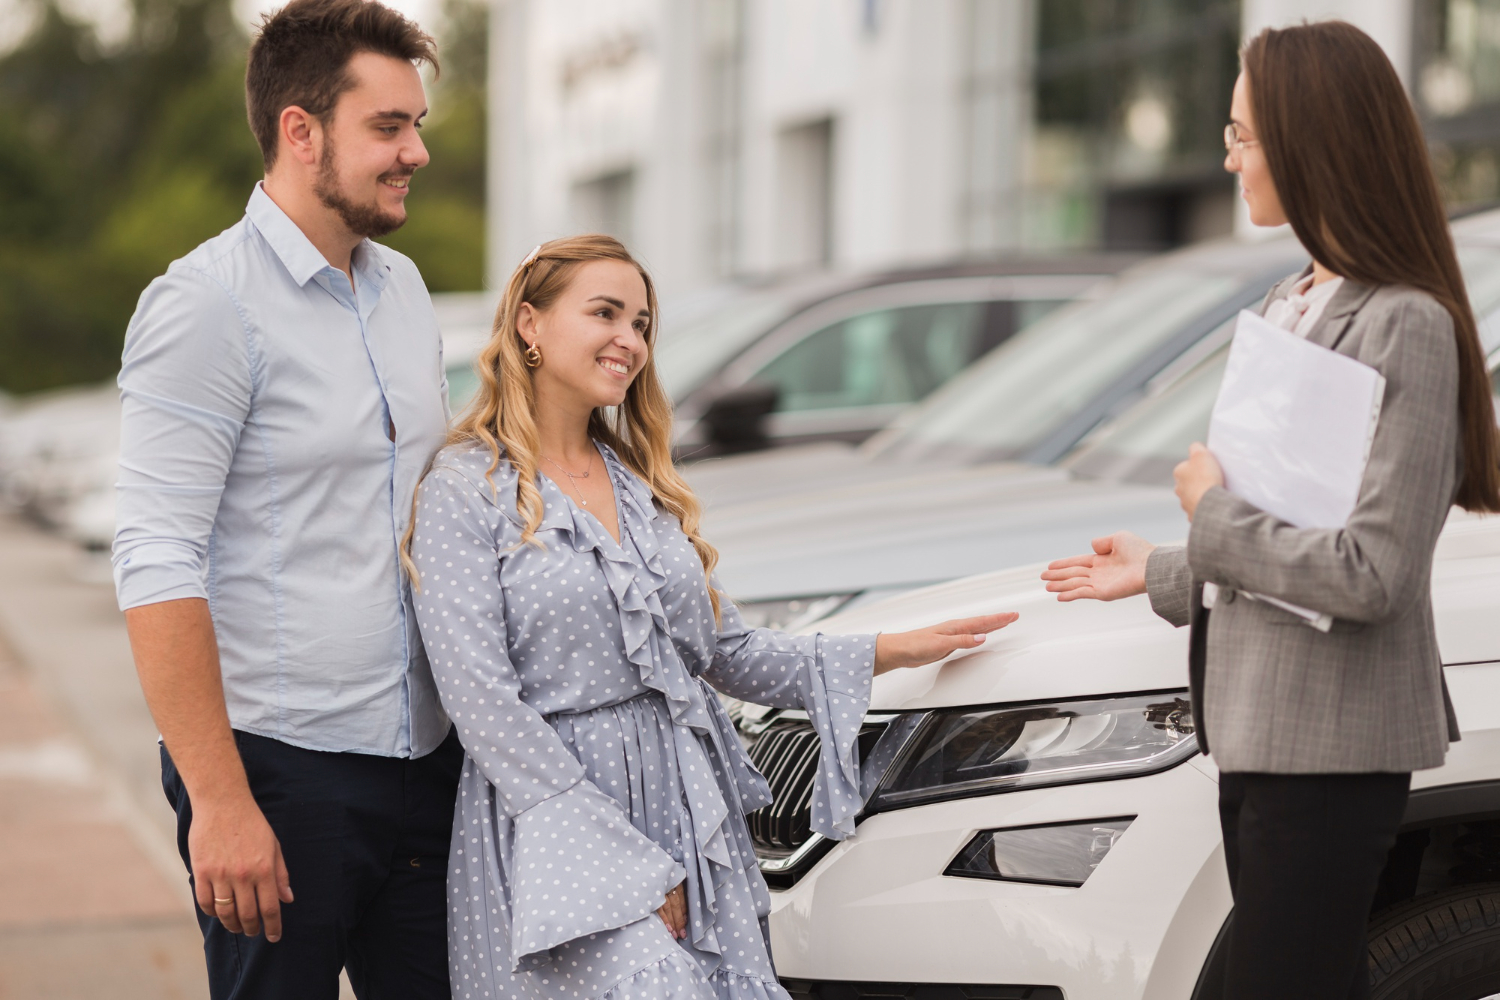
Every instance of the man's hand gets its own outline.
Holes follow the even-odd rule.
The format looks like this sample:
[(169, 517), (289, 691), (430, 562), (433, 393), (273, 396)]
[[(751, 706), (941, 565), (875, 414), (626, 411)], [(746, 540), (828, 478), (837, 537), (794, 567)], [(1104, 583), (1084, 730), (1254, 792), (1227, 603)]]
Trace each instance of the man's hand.
[(682, 940), (687, 936), (687, 911), (684, 884), (680, 883), (669, 892), (662, 906), (658, 908), (657, 913), (675, 939)]
[(1188, 459), (1178, 464), (1174, 470), (1175, 490), (1183, 510), (1191, 522), (1201, 497), (1213, 486), (1223, 486), (1225, 481), (1221, 466), (1211, 452), (1201, 443), (1193, 443), (1190, 447)]
[(280, 904), (293, 902), (288, 873), (277, 838), (254, 800), (247, 793), (226, 801), (201, 806), (195, 800), (188, 841), (197, 903), (204, 913), (218, 919), (229, 932), (255, 936), (264, 930), (267, 940), (275, 943), (282, 935)]
[(1020, 617), (1017, 613), (1008, 612), (963, 619), (951, 620), (931, 627), (898, 633), (883, 633), (877, 637), (873, 674), (878, 675), (890, 670), (920, 666), (940, 659), (957, 650), (975, 648), (984, 642), (987, 634), (1009, 625)]
[(1063, 602), (1087, 598), (1108, 601), (1146, 593), (1145, 569), (1148, 558), (1156, 546), (1129, 532), (1120, 532), (1113, 535), (1092, 540), (1093, 553), (1057, 560), (1049, 564), (1040, 577), (1047, 582), (1046, 589), (1058, 594), (1058, 600)]
[(228, 931), (254, 936), (264, 930), (270, 942), (281, 937), (280, 904), (293, 902), (287, 871), (277, 839), (253, 797), (227, 715), (215, 633), (206, 600), (189, 598), (131, 608), (124, 613), (144, 696), (187, 793), (193, 811), (189, 834), (189, 855), (197, 902), (205, 913), (220, 920)]

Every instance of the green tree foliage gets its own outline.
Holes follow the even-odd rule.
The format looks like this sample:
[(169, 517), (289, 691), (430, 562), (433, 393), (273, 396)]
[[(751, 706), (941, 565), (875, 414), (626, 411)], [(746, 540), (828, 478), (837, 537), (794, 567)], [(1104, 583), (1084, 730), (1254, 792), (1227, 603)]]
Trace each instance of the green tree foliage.
[(412, 258), (420, 267), (431, 292), (480, 290), (483, 286), (484, 228), (487, 3), (483, 0), (446, 0), (440, 33), (442, 72), (431, 92), (431, 114), (422, 134), (431, 156), (431, 163), (415, 175), (407, 201), (408, 223), (382, 241)]
[[(0, 389), (23, 392), (109, 377), (116, 370), (125, 327), (141, 290), (173, 260), (236, 221), (262, 168), (244, 113), (243, 60), (248, 40), (233, 18), (229, 0), (134, 0), (132, 30), (124, 43), (104, 51), (88, 25), (71, 18), (52, 0), (38, 0), (35, 28), (19, 46), (0, 58)], [(483, 246), (484, 7), (481, 0), (449, 0), (442, 27), (444, 71), (433, 91), (434, 116), (425, 134), (434, 162), (414, 179), (409, 224), (387, 241), (415, 259), (434, 291), (478, 289), (481, 283)]]

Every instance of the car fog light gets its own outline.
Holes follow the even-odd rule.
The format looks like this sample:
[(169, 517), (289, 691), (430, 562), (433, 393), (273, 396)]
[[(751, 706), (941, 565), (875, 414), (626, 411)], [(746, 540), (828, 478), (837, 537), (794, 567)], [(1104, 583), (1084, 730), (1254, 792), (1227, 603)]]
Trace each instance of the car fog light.
[(971, 840), (943, 873), (951, 876), (1081, 887), (1133, 821), (1134, 816), (1075, 823), (982, 831)]

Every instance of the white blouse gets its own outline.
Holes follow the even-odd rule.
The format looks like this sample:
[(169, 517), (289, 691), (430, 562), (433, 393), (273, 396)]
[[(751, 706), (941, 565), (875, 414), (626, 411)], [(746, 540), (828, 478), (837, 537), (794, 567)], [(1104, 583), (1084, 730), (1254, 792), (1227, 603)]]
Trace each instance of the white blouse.
[(1265, 312), (1265, 320), (1305, 338), (1317, 323), (1329, 302), (1344, 282), (1343, 277), (1335, 277), (1320, 284), (1314, 284), (1315, 274), (1311, 273), (1298, 281), (1289, 295), (1272, 303)]

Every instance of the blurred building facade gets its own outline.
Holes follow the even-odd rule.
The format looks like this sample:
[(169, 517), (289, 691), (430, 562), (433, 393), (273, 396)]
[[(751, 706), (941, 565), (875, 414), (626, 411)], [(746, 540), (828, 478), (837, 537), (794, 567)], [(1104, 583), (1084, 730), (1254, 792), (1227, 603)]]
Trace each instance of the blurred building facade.
[(1482, 202), (1500, 195), (1500, 0), (493, 0), (490, 43), (489, 282), (495, 288), (536, 242), (571, 232), (600, 229), (621, 236), (650, 264), (666, 292), (679, 295), (730, 280), (818, 268), (863, 269), (1019, 250), (1080, 248), (1159, 249), (1244, 228), (1220, 142), (1242, 38), (1267, 26), (1333, 15), (1355, 22), (1384, 46), (1418, 100), (1451, 201)]

